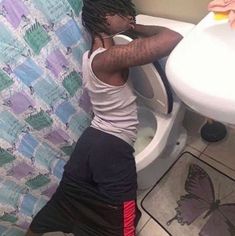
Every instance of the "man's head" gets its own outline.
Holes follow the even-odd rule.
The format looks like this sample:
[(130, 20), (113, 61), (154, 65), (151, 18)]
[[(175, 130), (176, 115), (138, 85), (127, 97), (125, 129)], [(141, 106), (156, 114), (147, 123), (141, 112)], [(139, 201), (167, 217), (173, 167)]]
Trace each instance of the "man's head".
[(113, 34), (117, 33), (121, 31), (127, 30), (130, 26), (134, 22), (136, 13), (133, 3), (129, 0), (83, 0), (84, 4), (83, 3), (82, 16), (82, 21), (84, 26), (91, 34), (93, 36), (98, 35), (99, 37), (100, 33)]

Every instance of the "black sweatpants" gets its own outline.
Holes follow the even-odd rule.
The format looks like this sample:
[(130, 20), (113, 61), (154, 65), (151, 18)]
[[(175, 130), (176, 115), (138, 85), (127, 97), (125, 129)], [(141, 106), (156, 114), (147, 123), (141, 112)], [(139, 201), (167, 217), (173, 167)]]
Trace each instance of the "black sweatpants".
[(74, 151), (65, 167), (63, 177), (57, 190), (45, 207), (37, 214), (30, 225), (30, 229), (36, 233), (42, 233), (60, 231), (67, 233), (74, 233), (75, 236), (134, 236), (136, 226), (140, 217), (140, 212), (136, 205), (136, 200), (137, 180), (135, 162), (133, 155), (134, 149), (128, 144), (122, 140), (114, 136), (90, 127), (83, 134), (78, 141)]

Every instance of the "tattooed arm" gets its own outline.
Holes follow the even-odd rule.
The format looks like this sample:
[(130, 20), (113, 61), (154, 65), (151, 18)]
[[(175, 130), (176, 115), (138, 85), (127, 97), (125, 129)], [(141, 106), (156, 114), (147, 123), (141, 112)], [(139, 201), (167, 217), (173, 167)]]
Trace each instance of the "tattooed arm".
[(118, 71), (132, 66), (136, 66), (145, 64), (150, 63), (154, 61), (163, 57), (167, 56), (179, 42), (183, 37), (178, 33), (165, 27), (155, 26), (145, 26), (136, 24), (131, 31), (143, 37), (135, 39), (127, 45), (115, 45), (111, 47), (102, 53), (98, 54), (93, 62), (93, 68), (97, 71), (105, 69), (106, 73), (110, 72), (110, 73)]

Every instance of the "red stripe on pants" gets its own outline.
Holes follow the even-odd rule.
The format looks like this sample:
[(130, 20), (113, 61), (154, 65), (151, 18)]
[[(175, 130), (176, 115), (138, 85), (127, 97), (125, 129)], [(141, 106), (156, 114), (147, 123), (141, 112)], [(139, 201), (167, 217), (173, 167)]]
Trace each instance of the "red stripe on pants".
[(124, 218), (124, 236), (135, 236), (135, 227), (134, 222), (136, 215), (136, 203), (133, 199), (133, 201), (124, 202), (124, 206), (123, 210), (124, 210), (123, 214)]

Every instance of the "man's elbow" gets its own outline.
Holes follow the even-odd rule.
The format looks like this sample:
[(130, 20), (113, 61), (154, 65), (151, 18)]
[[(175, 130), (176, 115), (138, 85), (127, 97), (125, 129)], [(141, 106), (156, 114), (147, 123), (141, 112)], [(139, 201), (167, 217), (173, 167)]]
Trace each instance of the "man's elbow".
[(178, 44), (183, 38), (183, 36), (179, 33), (170, 29), (169, 28), (167, 32), (165, 32), (168, 36), (166, 37), (176, 44)]
[(180, 33), (176, 32), (176, 37), (175, 35), (176, 39), (177, 45), (183, 38), (183, 37)]

